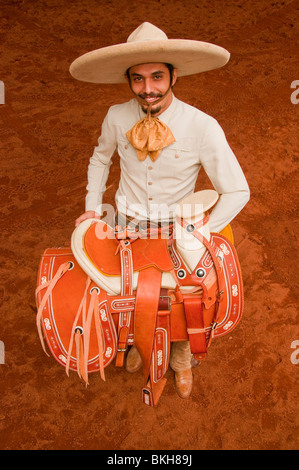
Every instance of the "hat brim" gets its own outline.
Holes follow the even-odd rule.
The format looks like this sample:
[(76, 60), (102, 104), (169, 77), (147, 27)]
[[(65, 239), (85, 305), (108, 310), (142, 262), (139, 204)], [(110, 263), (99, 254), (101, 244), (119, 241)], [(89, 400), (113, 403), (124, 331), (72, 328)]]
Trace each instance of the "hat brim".
[(228, 62), (230, 55), (227, 50), (219, 46), (201, 41), (174, 39), (149, 41), (125, 43), (106, 47), (89, 52), (77, 58), (70, 66), (70, 72), (73, 77), (84, 82), (97, 83), (106, 83), (113, 84), (126, 82), (125, 75), (126, 70), (133, 66), (146, 63), (167, 63), (171, 64), (178, 69), (178, 76), (184, 76), (191, 75), (219, 68), (223, 66)]

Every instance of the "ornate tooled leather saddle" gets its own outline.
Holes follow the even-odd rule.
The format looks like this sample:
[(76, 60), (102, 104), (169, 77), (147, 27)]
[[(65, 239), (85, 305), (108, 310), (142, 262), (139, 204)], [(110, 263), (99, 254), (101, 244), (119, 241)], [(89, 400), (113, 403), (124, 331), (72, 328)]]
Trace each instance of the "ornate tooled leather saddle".
[(88, 383), (90, 373), (98, 371), (105, 381), (104, 369), (114, 361), (117, 367), (123, 367), (127, 347), (134, 344), (141, 355), (143, 363), (144, 386), (142, 390), (143, 403), (153, 406), (157, 404), (166, 382), (165, 374), (168, 368), (171, 342), (190, 340), (191, 351), (197, 359), (205, 359), (212, 339), (230, 333), (240, 320), (243, 310), (243, 288), (241, 272), (235, 248), (231, 240), (220, 233), (211, 233), (208, 241), (199, 230), (203, 222), (190, 224), (182, 219), (176, 221), (204, 245), (203, 254), (191, 272), (176, 245), (175, 239), (165, 237), (164, 233), (141, 234), (134, 231), (117, 233), (102, 221), (90, 219), (79, 225), (73, 234), (70, 248), (54, 248), (45, 250), (40, 263), (36, 293), (38, 310), (36, 322), (43, 348), (48, 355), (44, 338), (53, 357), (68, 371), (77, 371), (79, 377)]

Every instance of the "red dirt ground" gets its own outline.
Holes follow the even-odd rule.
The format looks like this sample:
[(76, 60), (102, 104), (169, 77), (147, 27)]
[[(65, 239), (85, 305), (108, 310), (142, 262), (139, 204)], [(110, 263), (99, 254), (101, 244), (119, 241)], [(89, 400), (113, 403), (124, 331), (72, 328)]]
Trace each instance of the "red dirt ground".
[[(0, 105), (1, 131), (1, 310), (0, 339), (5, 345), (5, 364), (0, 364), (0, 449), (28, 449), (191, 450), (224, 449), (293, 450), (298, 448), (298, 365), (291, 361), (292, 343), (299, 339), (298, 322), (298, 128), (299, 106), (291, 82), (299, 80), (298, 39), (299, 1), (238, 0), (165, 1), (83, 0), (70, 2), (65, 0), (12, 1), (2, 0), (0, 37), (1, 79), (5, 85), (5, 104)], [(181, 400), (175, 393), (171, 369), (167, 373), (168, 381), (157, 408), (149, 408), (140, 402), (140, 389), (143, 383), (142, 374), (130, 375), (112, 365), (106, 369), (106, 383), (93, 373), (87, 390), (74, 373), (67, 377), (62, 367), (51, 357), (46, 357), (41, 349), (35, 325), (36, 308), (34, 294), (40, 257), (45, 248), (69, 244), (75, 218), (84, 211), (87, 166), (108, 106), (127, 100), (131, 96), (126, 86), (99, 86), (77, 82), (68, 73), (69, 64), (78, 56), (87, 51), (123, 41), (143, 21), (151, 22), (164, 30), (169, 37), (203, 40), (221, 45), (231, 51), (231, 60), (225, 68), (198, 76), (180, 79), (175, 88), (176, 96), (214, 116), (222, 125), (246, 175), (251, 189), (251, 201), (232, 223), (244, 278), (245, 307), (242, 321), (232, 333), (213, 342), (207, 360), (194, 370), (194, 391), (189, 400)], [(119, 169), (117, 157), (108, 183), (113, 185), (106, 195), (107, 202), (113, 203)], [(204, 174), (199, 177), (197, 189), (209, 187)]]

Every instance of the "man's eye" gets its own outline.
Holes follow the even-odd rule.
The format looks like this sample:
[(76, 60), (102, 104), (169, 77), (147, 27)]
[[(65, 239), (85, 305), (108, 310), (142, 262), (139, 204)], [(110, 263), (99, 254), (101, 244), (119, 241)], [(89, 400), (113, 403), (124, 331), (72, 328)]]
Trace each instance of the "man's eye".
[(160, 80), (162, 77), (162, 75), (155, 75), (155, 77), (154, 78), (158, 80)]
[(142, 79), (142, 77), (134, 77), (133, 81), (136, 82), (140, 82)]

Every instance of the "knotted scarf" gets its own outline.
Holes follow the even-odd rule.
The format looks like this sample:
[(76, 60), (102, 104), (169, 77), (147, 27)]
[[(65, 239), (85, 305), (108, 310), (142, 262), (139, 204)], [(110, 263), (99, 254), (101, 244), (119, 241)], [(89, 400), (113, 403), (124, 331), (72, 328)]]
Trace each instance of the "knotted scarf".
[(157, 118), (152, 117), (149, 111), (146, 117), (137, 122), (130, 131), (125, 134), (132, 146), (136, 149), (139, 160), (142, 161), (146, 159), (147, 155), (154, 161), (158, 158), (163, 148), (168, 146), (173, 143), (175, 139), (170, 129), (162, 122)]

